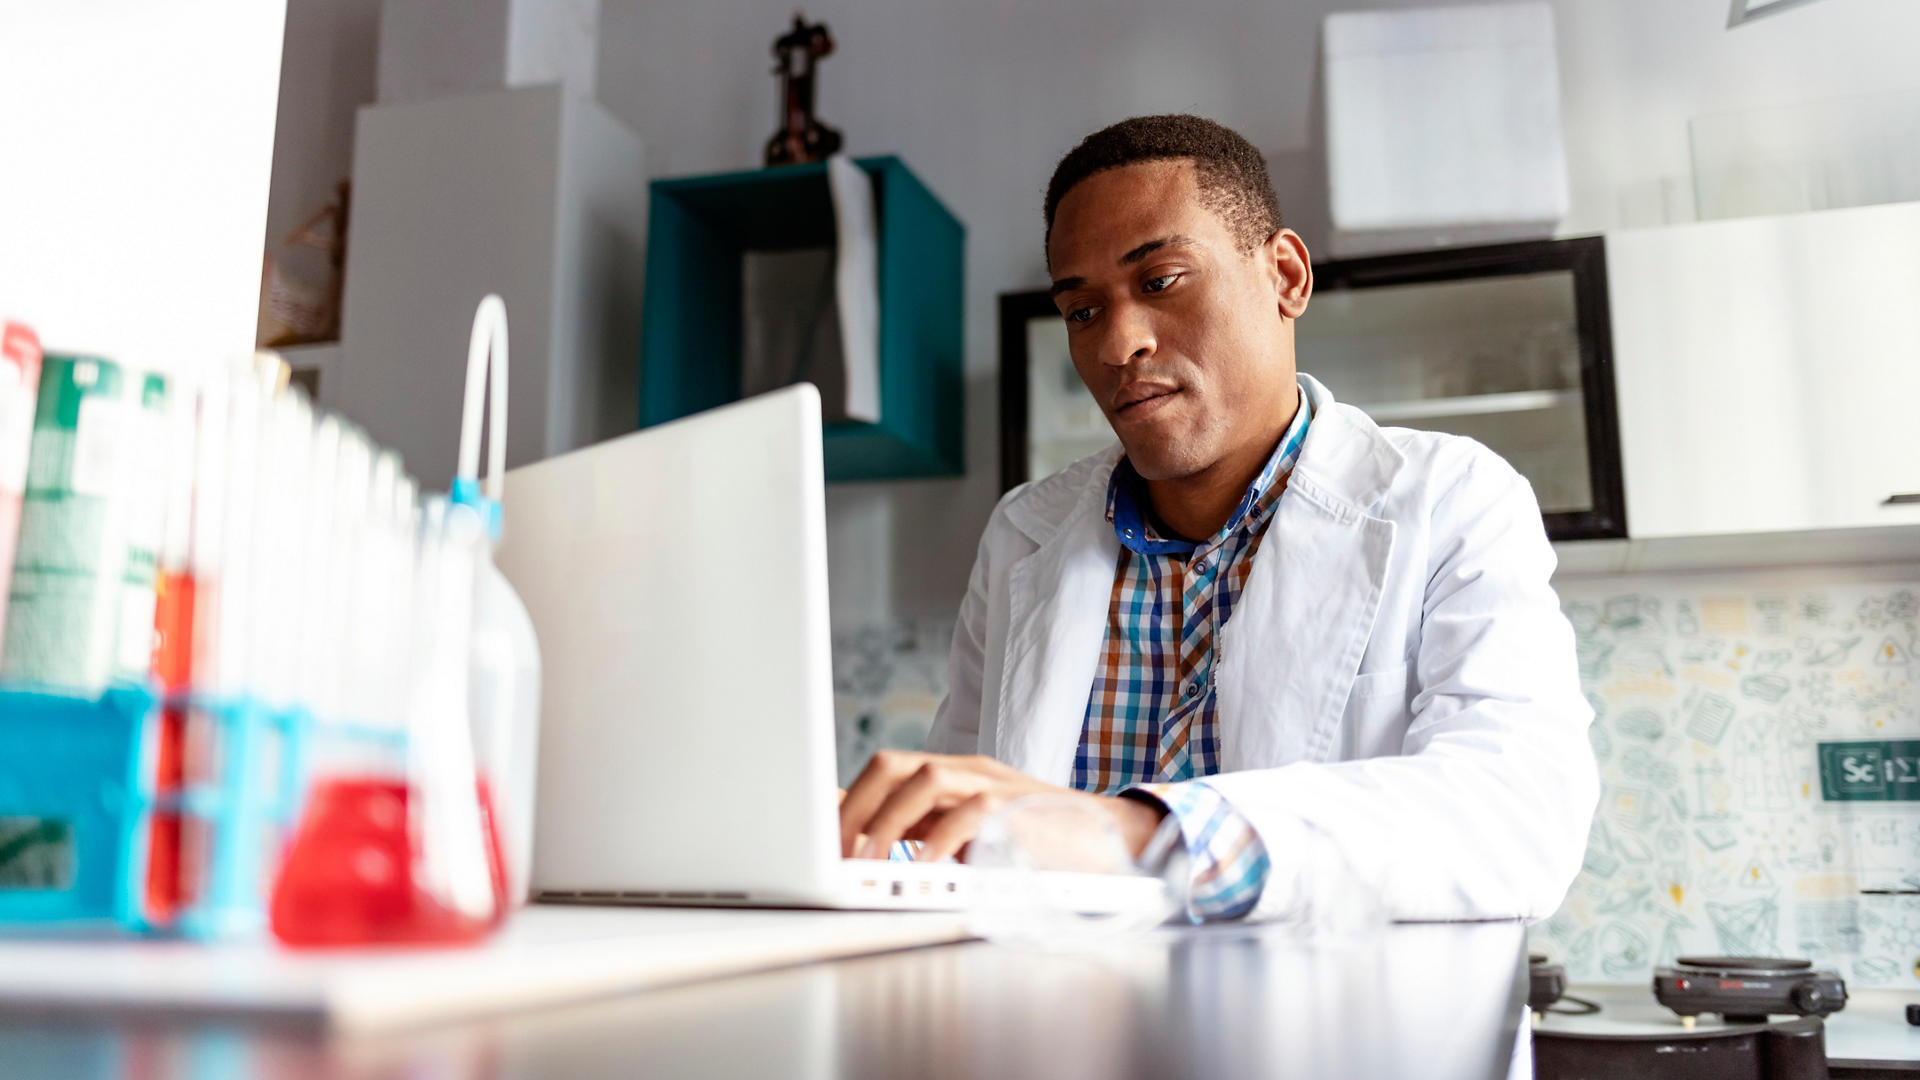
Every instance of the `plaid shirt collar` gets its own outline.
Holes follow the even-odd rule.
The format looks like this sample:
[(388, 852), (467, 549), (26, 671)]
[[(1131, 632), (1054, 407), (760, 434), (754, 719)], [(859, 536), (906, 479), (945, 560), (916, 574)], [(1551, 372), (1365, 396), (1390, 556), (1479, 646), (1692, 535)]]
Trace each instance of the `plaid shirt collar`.
[(1300, 388), (1295, 416), (1284, 435), (1219, 532), (1203, 543), (1176, 537), (1162, 537), (1152, 526), (1142, 508), (1146, 502), (1144, 482), (1123, 454), (1114, 468), (1107, 496), (1106, 516), (1122, 545), (1139, 555), (1190, 555), (1202, 548), (1213, 549), (1243, 526), (1258, 528), (1278, 501), (1270, 496), (1277, 482), (1289, 473), (1298, 456), (1311, 418), (1311, 404), (1304, 388)]

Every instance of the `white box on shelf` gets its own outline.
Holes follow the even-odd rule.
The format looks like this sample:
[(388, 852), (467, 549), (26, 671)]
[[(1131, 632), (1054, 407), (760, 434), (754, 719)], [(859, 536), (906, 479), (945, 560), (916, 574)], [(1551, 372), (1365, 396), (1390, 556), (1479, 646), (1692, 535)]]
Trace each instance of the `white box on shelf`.
[(382, 4), (376, 93), (380, 104), (397, 104), (512, 87), (560, 83), (581, 97), (592, 98), (596, 92), (597, 46), (600, 0), (387, 0)]
[(510, 327), (509, 468), (632, 430), (638, 421), (638, 349), (649, 183), (640, 139), (599, 105), (552, 85), (360, 110), (354, 159), (354, 209), (345, 282), (342, 347), (337, 384), (322, 390), (330, 405), (400, 452), (426, 488), (445, 487), (454, 469), (469, 328), (476, 303), (490, 291), (505, 299)]
[(1569, 205), (1552, 11), (1542, 2), (1402, 11), (1337, 13), (1326, 17), (1323, 36), (1330, 205), (1338, 254), (1402, 247), (1550, 235)]

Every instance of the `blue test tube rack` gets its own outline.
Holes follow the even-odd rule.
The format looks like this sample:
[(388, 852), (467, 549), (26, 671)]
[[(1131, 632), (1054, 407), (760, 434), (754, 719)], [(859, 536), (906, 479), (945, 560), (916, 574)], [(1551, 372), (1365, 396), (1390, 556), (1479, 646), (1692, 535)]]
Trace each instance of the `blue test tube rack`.
[[(149, 686), (124, 683), (90, 697), (31, 687), (0, 687), (0, 824), (14, 824), (0, 836), (19, 835), (33, 823), (53, 823), (65, 861), (40, 882), (14, 884), (0, 877), (0, 932), (173, 934), (203, 940), (256, 936), (264, 931), (275, 839), (294, 827), (304, 794), (306, 749), (313, 725), (304, 710), (268, 708), (255, 699), (188, 695), (172, 702), (193, 712), (214, 740), (215, 776), (164, 796), (156, 794), (156, 759), (161, 699)], [(149, 842), (155, 813), (174, 813), (200, 822), (207, 840), (198, 896), (162, 926), (150, 920), (145, 910)]]

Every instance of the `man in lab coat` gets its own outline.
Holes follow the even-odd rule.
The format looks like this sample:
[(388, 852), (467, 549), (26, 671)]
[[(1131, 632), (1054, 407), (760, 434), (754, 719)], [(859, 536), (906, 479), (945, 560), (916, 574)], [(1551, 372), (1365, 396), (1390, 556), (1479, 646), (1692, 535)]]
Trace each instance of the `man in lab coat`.
[(1060, 162), (1046, 196), (1046, 256), (1075, 367), (1117, 434), (1119, 445), (1006, 494), (981, 539), (951, 650), (951, 686), (922, 753), (877, 753), (841, 803), (845, 854), (882, 856), (896, 839), (919, 839), (923, 859), (959, 853), (991, 812), (1027, 794), (1061, 794), (1110, 819), (1137, 856), (1158, 830), (1177, 828), (1190, 856), (1192, 918), (1284, 917), (1299, 910), (1311, 853), (1331, 842), (1397, 918), (1545, 917), (1558, 906), (1581, 861), (1598, 785), (1571, 632), (1548, 581), (1555, 563), (1530, 486), (1504, 460), (1469, 438), (1379, 426), (1295, 368), (1294, 321), (1306, 316), (1314, 275), (1301, 237), (1283, 226), (1262, 158), (1240, 135), (1194, 116), (1139, 117), (1092, 134)]

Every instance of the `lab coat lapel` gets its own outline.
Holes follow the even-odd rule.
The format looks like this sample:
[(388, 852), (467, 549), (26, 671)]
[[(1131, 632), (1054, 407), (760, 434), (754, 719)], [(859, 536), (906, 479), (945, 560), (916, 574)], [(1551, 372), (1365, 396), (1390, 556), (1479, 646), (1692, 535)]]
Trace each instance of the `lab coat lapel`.
[(1368, 644), (1382, 595), (1394, 538), (1394, 523), (1370, 515), (1366, 510), (1382, 495), (1403, 458), (1364, 415), (1338, 405), (1319, 383), (1302, 376), (1316, 408), (1301, 455), (1259, 549), (1240, 600), (1218, 643), (1219, 728), (1223, 771), (1274, 767), (1298, 761), (1329, 761), (1349, 691)]
[(1069, 782), (1092, 682), (1101, 652), (1119, 544), (1104, 513), (1107, 467), (1085, 491), (1072, 512), (1036, 551), (1009, 567), (1007, 661), (998, 700), (995, 757), (1035, 777), (1063, 785)]

